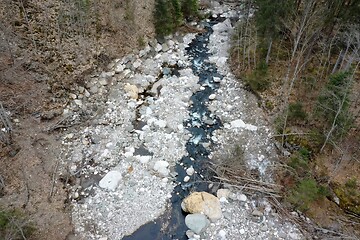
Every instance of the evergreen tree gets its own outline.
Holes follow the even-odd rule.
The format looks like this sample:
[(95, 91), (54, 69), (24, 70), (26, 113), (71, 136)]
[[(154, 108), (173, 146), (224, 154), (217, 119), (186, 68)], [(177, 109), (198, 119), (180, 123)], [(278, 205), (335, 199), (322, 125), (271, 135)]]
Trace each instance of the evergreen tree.
[(198, 15), (198, 11), (199, 7), (198, 0), (182, 0), (182, 2), (181, 6), (182, 12), (185, 18), (197, 17)]
[(180, 0), (171, 0), (170, 5), (171, 9), (172, 21), (175, 27), (176, 27), (180, 26), (183, 21), (183, 15), (181, 9), (181, 5), (179, 1)]
[(155, 5), (154, 17), (155, 21), (155, 30), (157, 35), (160, 36), (164, 36), (169, 34), (173, 32), (174, 26), (173, 21), (171, 21), (172, 18), (171, 13), (169, 7), (168, 1), (164, 0), (156, 0)]

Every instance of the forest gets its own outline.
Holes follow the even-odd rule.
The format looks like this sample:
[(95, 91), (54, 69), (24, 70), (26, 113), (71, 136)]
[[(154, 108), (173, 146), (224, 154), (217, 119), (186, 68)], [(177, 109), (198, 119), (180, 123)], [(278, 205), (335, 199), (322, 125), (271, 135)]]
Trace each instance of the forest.
[(356, 0), (343, 1), (339, 0), (320, 1), (316, 0), (283, 0), (277, 1), (255, 0), (243, 2), (245, 14), (237, 26), (232, 40), (231, 61), (232, 70), (245, 84), (248, 89), (257, 95), (260, 106), (268, 113), (269, 121), (273, 123), (276, 133), (273, 137), (279, 150), (285, 156), (279, 159), (284, 164), (278, 175), (278, 181), (284, 185), (285, 202), (315, 218), (320, 224), (324, 224), (326, 217), (319, 217), (329, 209), (334, 209), (331, 202), (337, 204), (350, 216), (359, 217), (360, 189), (360, 147), (360, 110), (359, 106), (360, 96), (359, 64), (360, 60), (360, 1)]

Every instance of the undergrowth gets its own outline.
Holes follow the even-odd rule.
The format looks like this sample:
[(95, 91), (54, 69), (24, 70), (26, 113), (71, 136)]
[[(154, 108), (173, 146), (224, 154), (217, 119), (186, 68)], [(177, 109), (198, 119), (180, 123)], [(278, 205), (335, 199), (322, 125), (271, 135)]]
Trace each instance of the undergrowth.
[(9, 240), (23, 239), (27, 239), (34, 233), (35, 229), (35, 228), (31, 222), (25, 217), (23, 213), (18, 210), (5, 210), (0, 208), (0, 239)]

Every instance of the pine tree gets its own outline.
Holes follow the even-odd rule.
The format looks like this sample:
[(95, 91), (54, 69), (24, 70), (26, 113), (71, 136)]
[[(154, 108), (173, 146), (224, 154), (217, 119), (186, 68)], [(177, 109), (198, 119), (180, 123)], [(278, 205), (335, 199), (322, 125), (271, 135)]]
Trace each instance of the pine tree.
[(172, 18), (168, 3), (168, 1), (164, 0), (156, 0), (155, 5), (154, 17), (155, 21), (155, 30), (157, 35), (160, 36), (164, 36), (170, 34), (174, 30), (174, 26), (173, 21), (171, 21)]
[(199, 7), (198, 0), (182, 0), (181, 8), (183, 13), (184, 17), (188, 19), (193, 17), (197, 17), (198, 15), (198, 11)]

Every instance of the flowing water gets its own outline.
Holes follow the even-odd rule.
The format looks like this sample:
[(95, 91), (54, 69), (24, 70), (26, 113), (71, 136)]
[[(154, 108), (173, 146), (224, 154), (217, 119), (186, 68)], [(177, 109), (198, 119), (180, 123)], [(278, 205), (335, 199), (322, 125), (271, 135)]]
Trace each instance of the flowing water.
[[(181, 203), (184, 198), (190, 194), (190, 191), (209, 191), (208, 187), (212, 174), (208, 167), (210, 151), (209, 150), (213, 142), (211, 138), (214, 130), (219, 129), (222, 125), (219, 118), (209, 111), (206, 104), (209, 100), (210, 95), (214, 93), (219, 87), (219, 82), (214, 80), (214, 78), (221, 79), (222, 77), (217, 71), (216, 66), (209, 62), (209, 58), (208, 47), (209, 37), (212, 33), (212, 26), (224, 19), (213, 19), (209, 22), (204, 23), (206, 32), (200, 34), (191, 42), (186, 50), (191, 62), (191, 67), (195, 75), (199, 77), (199, 83), (202, 87), (202, 91), (195, 92), (191, 98), (192, 104), (189, 110), (190, 117), (184, 124), (186, 129), (190, 132), (192, 136), (186, 144), (188, 155), (182, 158), (175, 168), (177, 174), (176, 181), (178, 184), (173, 191), (171, 201), (171, 209), (153, 222), (144, 225), (131, 235), (123, 238), (125, 240), (142, 240), (146, 239), (161, 240), (169, 240), (171, 239), (186, 240), (187, 238), (185, 233), (187, 229), (185, 222), (185, 215), (181, 209)], [(184, 177), (187, 175), (185, 170), (191, 166), (195, 169), (195, 173), (188, 182), (184, 182)]]

